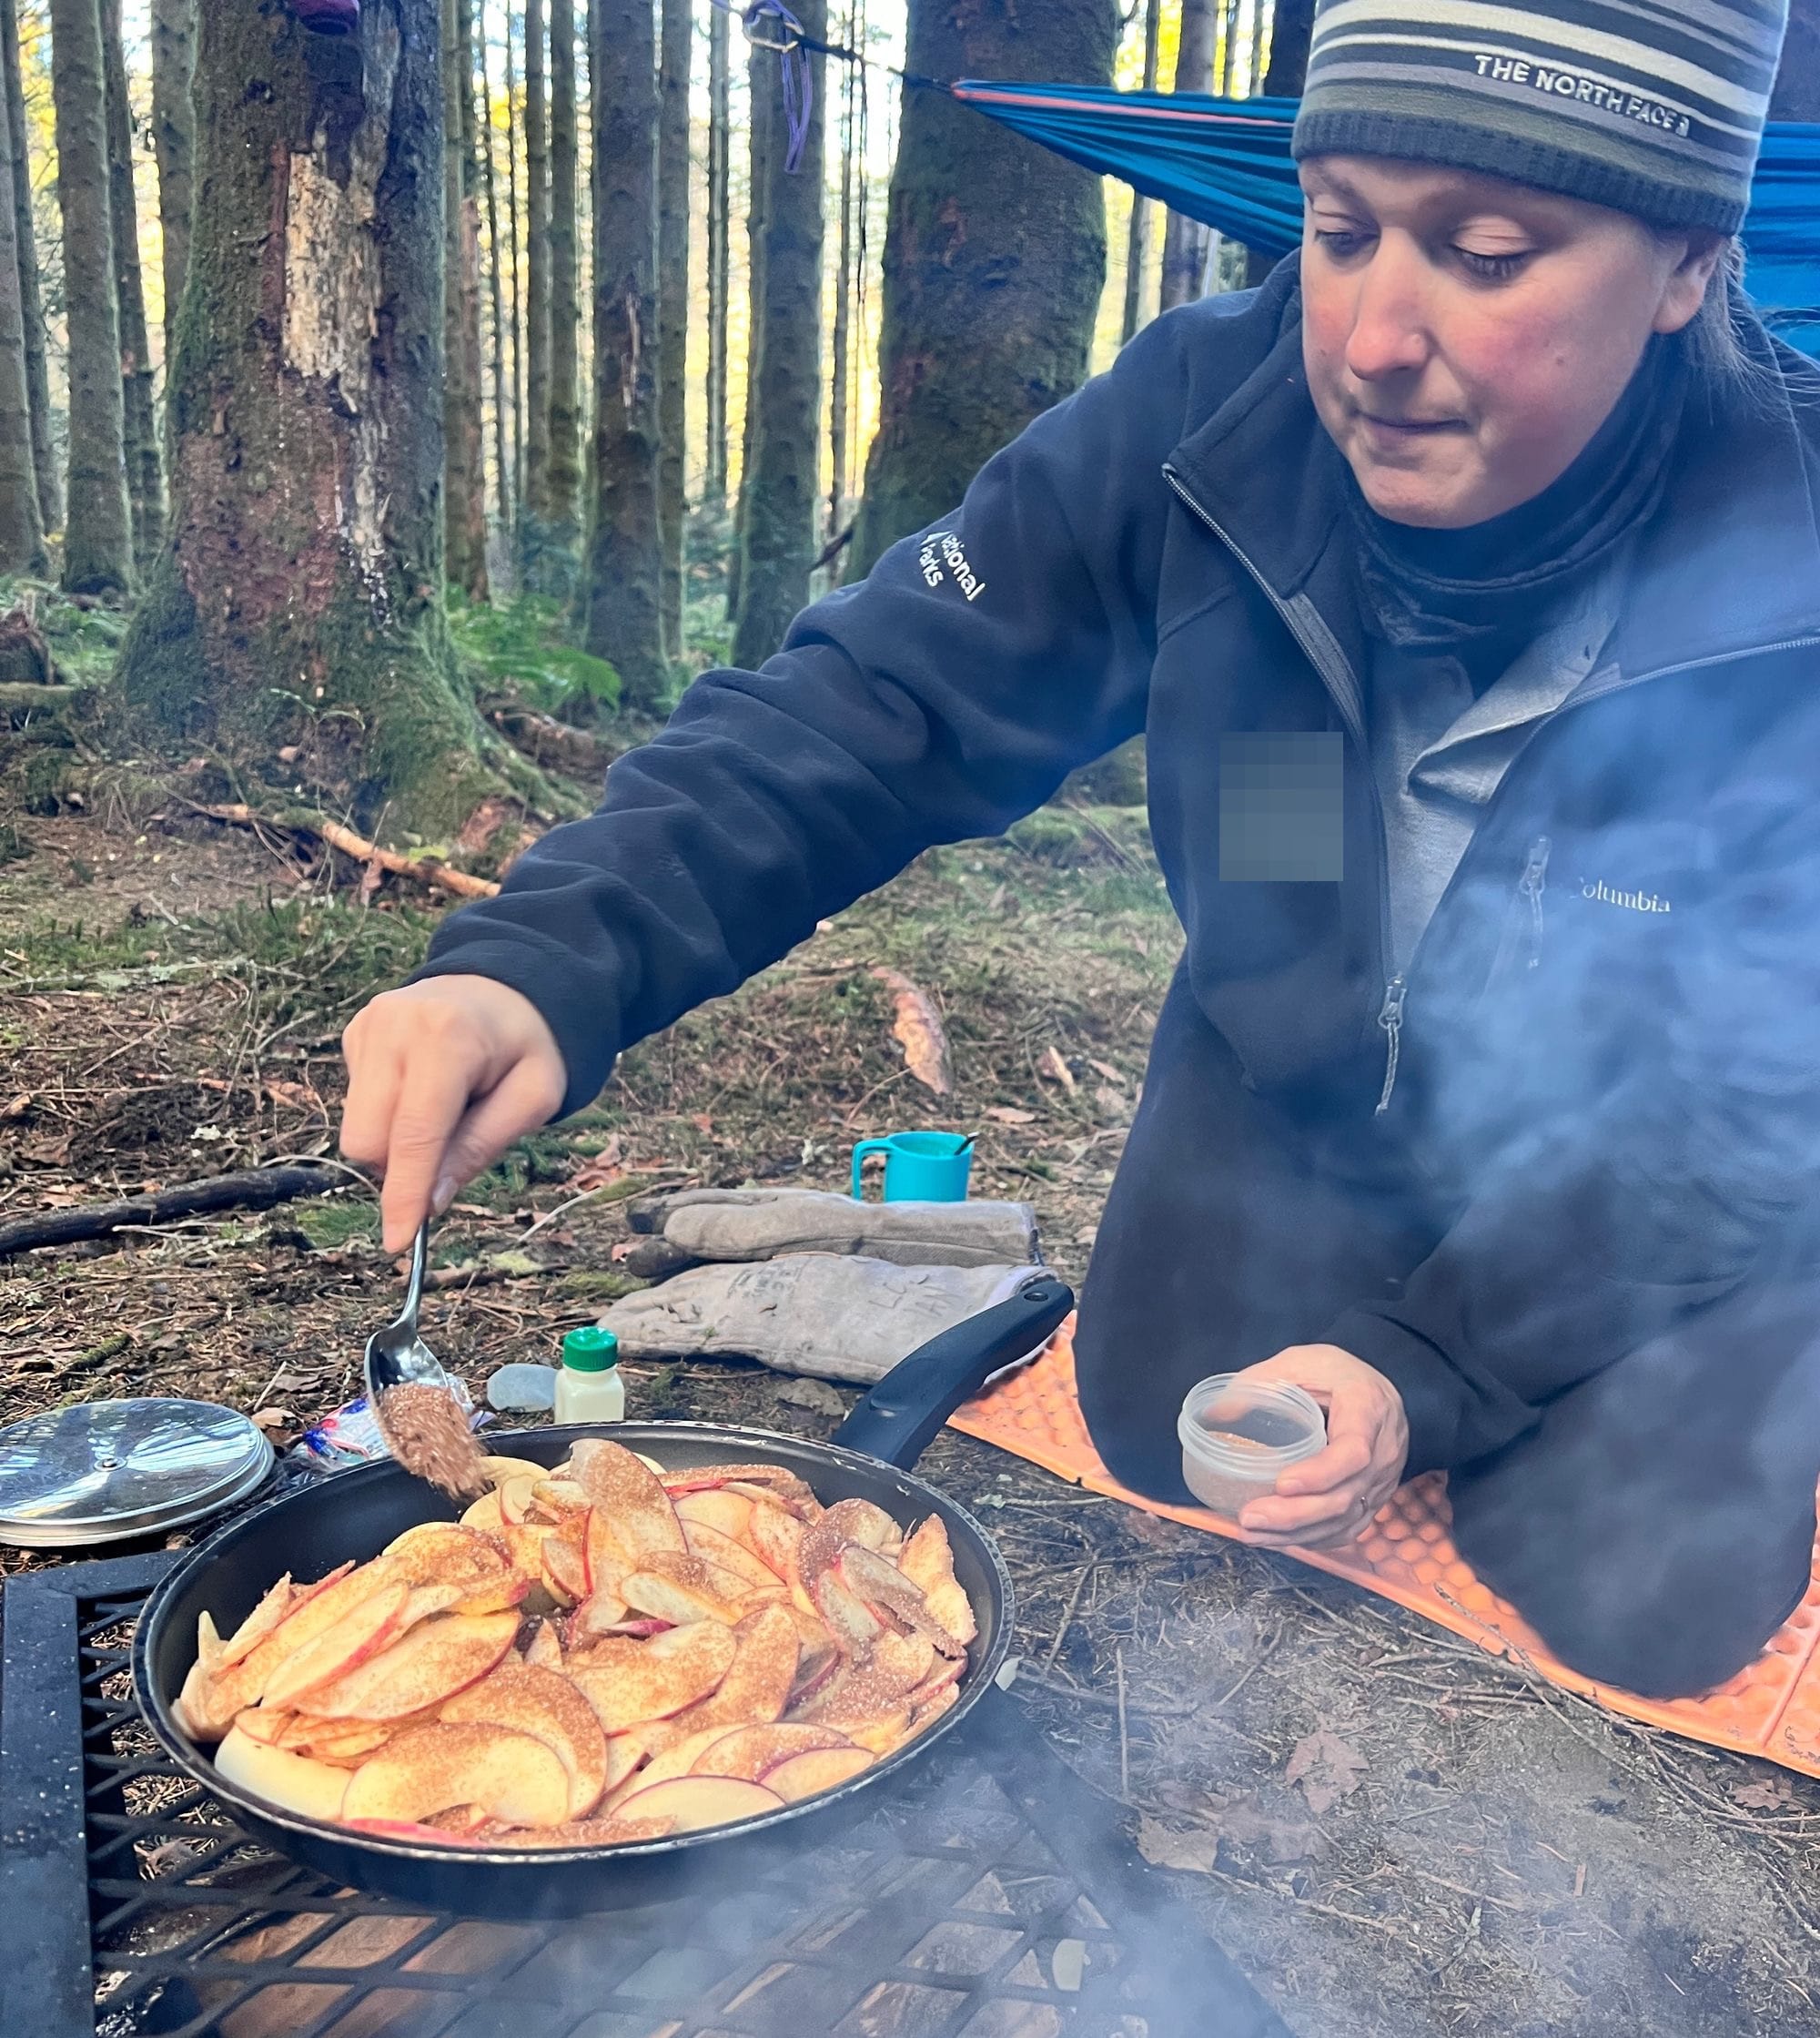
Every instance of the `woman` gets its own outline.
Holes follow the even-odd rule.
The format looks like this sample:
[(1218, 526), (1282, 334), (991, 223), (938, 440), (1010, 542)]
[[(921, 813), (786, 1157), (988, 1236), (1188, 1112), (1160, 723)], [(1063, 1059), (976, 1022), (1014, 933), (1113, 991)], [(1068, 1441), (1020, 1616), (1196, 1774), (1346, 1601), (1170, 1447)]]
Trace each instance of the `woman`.
[(760, 968), (933, 842), (992, 834), (1051, 795), (1069, 770), (1145, 731), (1154, 838), (1188, 939), (1085, 1290), (1077, 1350), (1083, 1408), (1110, 1469), (1153, 1496), (1181, 1497), (1173, 1416), (1196, 1377), (1244, 1365), (1313, 1390), (1329, 1408), (1330, 1445), (1242, 1516), (1252, 1541), (1320, 1546), (1353, 1536), (1405, 1475), (1446, 1467), (1462, 1553), (1581, 1671), (1652, 1695), (1704, 1690), (1753, 1658), (1807, 1586), (1820, 1457), (1815, 1155), (1820, 1149), (1820, 380), (1764, 334), (1736, 289), (1733, 255), (1783, 27), (1767, 0), (1564, 0), (1527, 11), (1431, 0), (1416, 27), (1365, 0), (1338, 0), (1320, 14), (1295, 141), (1308, 205), (1304, 248), (1261, 290), (1173, 312), (986, 467), (953, 519), (888, 553), (866, 583), (812, 607), (762, 673), (706, 675), (658, 740), (614, 765), (602, 812), (546, 837), (492, 900), (450, 920), (416, 982), (377, 999), (349, 1028), (346, 1151), (385, 1169), (389, 1243), (524, 1130), (594, 1095), (618, 1050)]

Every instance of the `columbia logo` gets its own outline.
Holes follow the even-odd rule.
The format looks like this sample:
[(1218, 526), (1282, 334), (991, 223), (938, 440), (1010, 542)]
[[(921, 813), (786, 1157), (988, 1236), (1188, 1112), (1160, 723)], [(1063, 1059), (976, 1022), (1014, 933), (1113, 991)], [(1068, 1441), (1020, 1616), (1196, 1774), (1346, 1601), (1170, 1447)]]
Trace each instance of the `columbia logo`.
[(1581, 896), (1590, 901), (1609, 904), (1633, 911), (1651, 914), (1668, 914), (1672, 909), (1671, 902), (1651, 893), (1613, 889), (1603, 879), (1582, 882)]

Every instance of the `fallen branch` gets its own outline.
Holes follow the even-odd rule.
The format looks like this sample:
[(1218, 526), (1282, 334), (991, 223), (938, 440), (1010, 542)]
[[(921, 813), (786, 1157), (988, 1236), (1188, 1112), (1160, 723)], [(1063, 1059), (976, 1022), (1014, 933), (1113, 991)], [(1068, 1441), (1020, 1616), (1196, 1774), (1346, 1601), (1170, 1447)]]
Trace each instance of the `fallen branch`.
[(67, 1244), (105, 1237), (121, 1229), (234, 1208), (265, 1209), (304, 1196), (323, 1193), (345, 1181), (343, 1172), (330, 1166), (297, 1165), (257, 1169), (187, 1183), (111, 1203), (88, 1205), (25, 1219), (0, 1227), (0, 1258), (35, 1248)]
[(69, 705), (94, 693), (95, 689), (70, 684), (44, 684), (34, 682), (0, 682), (0, 715), (54, 710)]
[(211, 805), (185, 801), (192, 810), (208, 817), (240, 826), (274, 827), (292, 833), (314, 836), (349, 857), (397, 876), (412, 877), (466, 899), (497, 897), (499, 883), (451, 868), (439, 858), (427, 856), (413, 857), (383, 848), (323, 816), (292, 809), (269, 815), (240, 803)]

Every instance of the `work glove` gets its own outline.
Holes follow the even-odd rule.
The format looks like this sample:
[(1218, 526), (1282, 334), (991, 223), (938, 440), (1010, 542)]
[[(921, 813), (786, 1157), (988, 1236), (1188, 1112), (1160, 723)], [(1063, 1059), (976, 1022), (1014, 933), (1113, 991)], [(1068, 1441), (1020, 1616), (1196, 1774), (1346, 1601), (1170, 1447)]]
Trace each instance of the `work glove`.
[(784, 1372), (870, 1384), (923, 1343), (969, 1316), (1015, 1294), (1046, 1271), (1037, 1266), (905, 1267), (868, 1256), (799, 1252), (771, 1260), (702, 1265), (614, 1303), (599, 1321), (618, 1336), (625, 1358), (663, 1360), (695, 1355), (749, 1357)]
[(980, 1201), (948, 1202), (862, 1202), (844, 1195), (787, 1188), (689, 1190), (648, 1197), (630, 1205), (627, 1218), (633, 1231), (643, 1234), (622, 1262), (627, 1272), (658, 1281), (701, 1262), (759, 1262), (781, 1253), (860, 1254), (902, 1266), (1000, 1267), (1036, 1262), (1040, 1256), (1034, 1210), (1023, 1203)]

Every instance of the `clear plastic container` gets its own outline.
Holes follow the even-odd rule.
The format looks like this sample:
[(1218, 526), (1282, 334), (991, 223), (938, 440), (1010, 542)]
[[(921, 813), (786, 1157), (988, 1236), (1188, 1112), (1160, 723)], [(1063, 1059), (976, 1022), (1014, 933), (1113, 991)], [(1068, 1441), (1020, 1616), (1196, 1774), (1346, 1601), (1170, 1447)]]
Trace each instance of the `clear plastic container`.
[(1249, 1500), (1273, 1492), (1279, 1475), (1288, 1467), (1317, 1454), (1327, 1443), (1325, 1418), (1320, 1406), (1304, 1390), (1290, 1384), (1226, 1373), (1199, 1381), (1186, 1396), (1178, 1424), (1185, 1483), (1206, 1506), (1225, 1517), (1235, 1518)]

